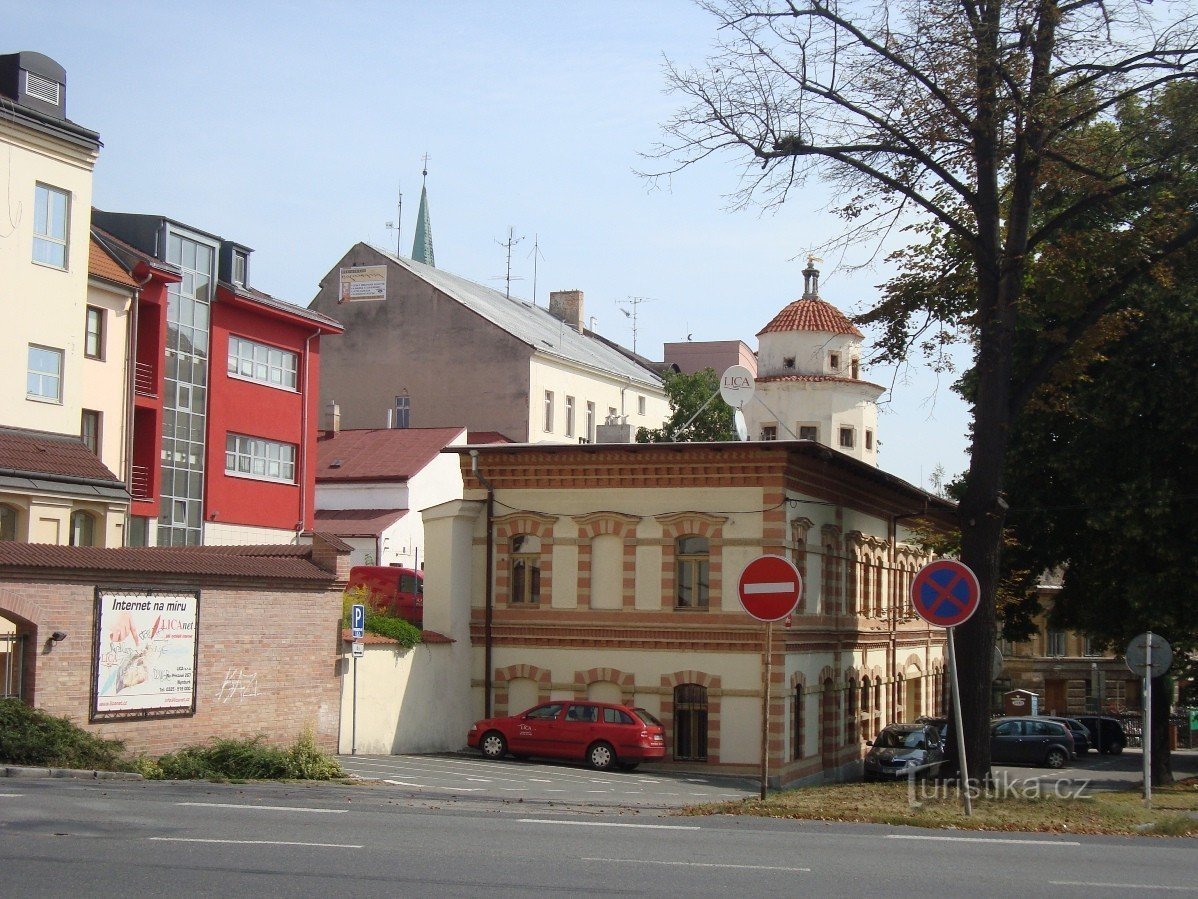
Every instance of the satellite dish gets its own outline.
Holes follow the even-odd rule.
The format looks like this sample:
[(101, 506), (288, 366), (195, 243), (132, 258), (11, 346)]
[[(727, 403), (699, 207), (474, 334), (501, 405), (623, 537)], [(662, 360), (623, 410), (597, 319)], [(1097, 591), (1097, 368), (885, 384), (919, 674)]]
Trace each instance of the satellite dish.
[(734, 419), (735, 430), (739, 440), (743, 442), (748, 441), (749, 437), (748, 429), (746, 421), (742, 411), (739, 408), (735, 410)]

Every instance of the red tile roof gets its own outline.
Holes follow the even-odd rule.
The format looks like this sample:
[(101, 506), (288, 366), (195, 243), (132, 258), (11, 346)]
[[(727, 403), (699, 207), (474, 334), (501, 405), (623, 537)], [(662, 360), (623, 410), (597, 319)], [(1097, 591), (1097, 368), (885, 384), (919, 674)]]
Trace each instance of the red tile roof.
[(865, 337), (848, 318), (833, 305), (821, 299), (807, 299), (793, 301), (773, 318), (756, 336), (766, 333), (804, 331), (835, 334), (845, 334), (860, 338)]
[(387, 528), (406, 515), (407, 509), (364, 509), (342, 510), (319, 510), (315, 512), (316, 531), (341, 537), (370, 536), (378, 536)]
[(862, 384), (884, 390), (883, 386), (861, 380), (829, 375), (812, 375), (796, 374), (789, 375), (760, 376), (755, 379), (756, 383), (781, 382), (793, 382), (808, 383), (825, 382), (855, 384)]
[(497, 431), (469, 431), (467, 437), (468, 444), (478, 444), (513, 443), (513, 441), (505, 435)]
[(118, 487), (124, 486), (121, 480), (106, 467), (95, 454), (90, 451), (79, 436), (0, 426), (0, 468), (26, 475), (83, 479)]
[(405, 481), (419, 473), (447, 446), (466, 430), (460, 428), (364, 429), (322, 433), (318, 438), (318, 459), (316, 478), (318, 482), (353, 481)]
[(277, 545), (181, 547), (137, 547), (105, 548), (0, 542), (0, 567), (8, 569), (49, 569), (112, 573), (129, 573), (142, 575), (223, 576), (256, 581), (320, 581), (332, 583), (336, 575), (312, 562), (310, 546)]
[(111, 252), (92, 235), (90, 240), (88, 270), (89, 275), (123, 287), (134, 289), (139, 286), (139, 282), (132, 277), (121, 263)]

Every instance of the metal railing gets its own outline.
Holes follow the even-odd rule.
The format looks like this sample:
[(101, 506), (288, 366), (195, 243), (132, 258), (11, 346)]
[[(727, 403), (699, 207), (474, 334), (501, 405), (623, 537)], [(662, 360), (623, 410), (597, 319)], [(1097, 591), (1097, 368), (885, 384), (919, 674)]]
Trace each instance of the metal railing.
[(140, 500), (152, 499), (151, 486), (151, 472), (150, 467), (136, 464), (131, 466), (130, 485), (130, 493), (133, 499)]
[(0, 698), (21, 698), (24, 636), (14, 633), (0, 634)]
[(135, 362), (134, 383), (136, 393), (147, 396), (157, 396), (157, 388), (154, 367), (149, 363)]

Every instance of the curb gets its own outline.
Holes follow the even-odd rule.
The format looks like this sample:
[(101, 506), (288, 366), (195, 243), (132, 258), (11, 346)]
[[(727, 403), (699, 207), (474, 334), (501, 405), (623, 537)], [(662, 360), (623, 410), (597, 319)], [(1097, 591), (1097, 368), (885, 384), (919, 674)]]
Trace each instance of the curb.
[(144, 780), (143, 776), (137, 773), (129, 772), (90, 770), (18, 766), (0, 766), (0, 777), (27, 778), (69, 778), (103, 780)]

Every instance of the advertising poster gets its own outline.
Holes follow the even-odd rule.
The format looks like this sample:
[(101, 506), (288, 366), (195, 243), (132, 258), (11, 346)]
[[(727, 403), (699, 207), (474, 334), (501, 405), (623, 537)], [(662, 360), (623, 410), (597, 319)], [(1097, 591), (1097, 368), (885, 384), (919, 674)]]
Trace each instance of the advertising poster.
[(338, 303), (362, 301), (377, 301), (384, 300), (386, 295), (386, 265), (381, 265), (340, 268), (339, 272), (340, 276), (340, 287)]
[(193, 713), (195, 709), (195, 678), (199, 600), (199, 592), (126, 591), (98, 589), (95, 644), (96, 674), (94, 693), (93, 716), (157, 712)]

